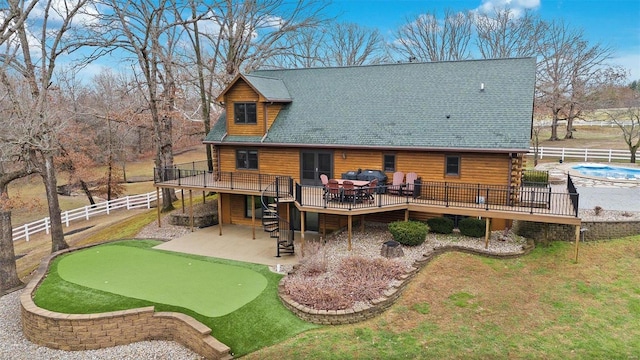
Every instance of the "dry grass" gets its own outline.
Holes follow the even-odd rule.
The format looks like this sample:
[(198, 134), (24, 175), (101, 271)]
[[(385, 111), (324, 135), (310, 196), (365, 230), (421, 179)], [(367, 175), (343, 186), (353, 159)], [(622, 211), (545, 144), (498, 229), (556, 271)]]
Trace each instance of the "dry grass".
[(574, 139), (563, 139), (566, 132), (564, 127), (558, 127), (558, 137), (562, 140), (556, 141), (549, 141), (551, 132), (550, 128), (544, 128), (539, 134), (540, 146), (551, 147), (580, 148), (609, 149), (616, 149), (627, 150), (621, 130), (617, 126), (612, 127), (608, 126), (603, 127), (595, 126), (578, 126), (573, 134)]
[[(34, 175), (27, 178), (15, 181), (9, 185), (9, 193), (12, 198), (19, 198), (25, 205), (12, 211), (12, 223), (14, 227), (30, 222), (40, 220), (48, 215), (45, 190), (40, 176)], [(154, 165), (153, 158), (126, 164), (127, 175), (128, 179), (148, 179), (145, 181), (125, 184), (125, 195), (132, 195), (146, 193), (154, 191), (152, 179)], [(60, 207), (63, 212), (89, 205), (89, 201), (83, 193), (79, 192), (71, 196), (59, 196)], [(206, 153), (202, 145), (176, 155), (174, 162), (181, 163), (206, 160)], [(63, 174), (58, 174), (58, 184), (66, 184), (66, 176)], [(105, 171), (105, 167), (97, 167), (95, 171), (96, 177)], [(95, 198), (97, 202), (105, 199)]]
[(249, 359), (309, 358), (318, 359), (353, 358), (365, 359), (406, 358), (428, 358), (447, 359), (470, 358), (532, 359), (601, 358), (633, 358), (640, 353), (640, 260), (639, 236), (622, 240), (582, 244), (579, 264), (571, 262), (572, 248), (569, 243), (553, 243), (551, 247), (537, 249), (531, 254), (520, 259), (497, 260), (456, 253), (442, 255), (426, 266), (413, 280), (396, 304), (381, 316), (356, 325), (329, 327), (308, 332), (288, 341), (250, 355)]

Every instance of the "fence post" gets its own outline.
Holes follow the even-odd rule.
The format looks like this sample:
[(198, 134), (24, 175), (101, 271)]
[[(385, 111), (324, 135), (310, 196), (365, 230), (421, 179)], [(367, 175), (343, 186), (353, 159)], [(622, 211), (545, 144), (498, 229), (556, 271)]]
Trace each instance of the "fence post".
[(50, 233), (49, 224), (49, 219), (48, 217), (44, 219), (45, 225), (45, 230), (46, 234), (49, 234)]
[(110, 201), (106, 201), (106, 212), (108, 216), (110, 213)]
[(585, 148), (585, 162), (588, 161), (588, 150), (589, 149)]
[(542, 159), (544, 154), (544, 147), (540, 147), (539, 149), (539, 153), (540, 159)]
[(24, 227), (24, 231), (27, 243), (29, 240), (29, 231), (28, 224), (25, 224)]
[(147, 209), (150, 209), (151, 207), (151, 201), (150, 194), (152, 193), (147, 193), (147, 197), (146, 195), (147, 201)]
[(565, 148), (563, 146), (562, 150), (561, 159), (564, 163)]
[(65, 211), (64, 214), (66, 227), (69, 227), (69, 212), (67, 211)]
[(84, 207), (85, 213), (85, 219), (88, 220), (89, 220), (89, 207), (88, 205)]
[(609, 149), (608, 163), (609, 162), (611, 162), (612, 158), (612, 149)]
[(130, 199), (128, 195), (127, 195), (125, 199), (126, 201), (126, 209), (129, 210), (130, 210)]

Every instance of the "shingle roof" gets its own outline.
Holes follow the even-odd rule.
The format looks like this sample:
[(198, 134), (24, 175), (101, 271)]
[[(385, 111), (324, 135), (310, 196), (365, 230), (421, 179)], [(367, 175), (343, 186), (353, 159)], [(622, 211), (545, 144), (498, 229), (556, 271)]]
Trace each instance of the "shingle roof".
[(287, 102), (291, 101), (291, 97), (282, 79), (251, 75), (245, 75), (244, 77), (249, 83), (252, 86), (266, 98), (270, 101), (279, 102)]
[[(481, 60), (449, 62), (409, 63), (352, 67), (257, 71), (248, 76), (252, 79), (281, 79), (293, 102), (284, 105), (266, 137), (260, 139), (263, 144), (360, 146), (390, 148), (509, 150), (528, 150), (530, 139), (535, 79), (535, 58), (530, 58)], [(228, 137), (223, 139), (226, 125), (222, 117), (204, 141), (218, 143), (231, 142)]]

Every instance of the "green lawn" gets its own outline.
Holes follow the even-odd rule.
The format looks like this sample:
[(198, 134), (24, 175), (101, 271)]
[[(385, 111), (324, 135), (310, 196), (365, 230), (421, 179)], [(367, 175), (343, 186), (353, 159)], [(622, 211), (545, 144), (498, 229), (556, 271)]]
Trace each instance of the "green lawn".
[[(34, 300), (38, 306), (52, 311), (83, 314), (120, 310), (153, 305), (157, 311), (176, 311), (190, 315), (211, 328), (213, 336), (229, 346), (236, 357), (279, 342), (304, 331), (317, 327), (301, 320), (284, 308), (277, 296), (277, 285), (282, 276), (271, 272), (267, 266), (199, 256), (173, 253), (150, 249), (159, 241), (141, 240), (137, 241), (124, 241), (90, 248), (80, 253), (72, 253), (59, 257), (53, 261), (48, 275), (36, 292)], [(166, 299), (157, 292), (144, 296), (133, 294), (132, 285), (138, 281), (125, 282), (126, 274), (144, 282), (154, 282), (166, 275), (165, 283), (184, 282), (175, 273), (183, 272), (203, 279), (200, 275), (193, 274), (193, 270), (200, 272), (222, 271), (221, 276), (203, 281), (221, 281), (228, 289), (237, 285), (239, 277), (234, 276), (235, 284), (227, 281), (235, 270), (247, 279), (265, 279), (261, 292), (249, 292), (254, 299), (249, 301), (239, 301), (243, 305), (221, 316), (208, 316), (198, 313), (210, 311), (188, 301), (176, 302), (172, 295)], [(125, 265), (119, 271), (109, 267), (107, 263), (111, 256), (121, 256), (117, 265)], [(139, 263), (161, 261), (162, 267), (152, 266), (143, 271), (144, 266), (136, 266), (136, 261), (128, 261), (130, 256)], [(195, 283), (178, 285), (185, 291), (192, 291)], [(207, 296), (222, 296), (223, 287), (219, 287)], [(119, 284), (119, 290), (106, 291), (113, 283)], [(208, 291), (206, 282), (199, 287), (205, 295)], [(86, 272), (78, 272), (78, 266), (86, 266)], [(122, 247), (134, 247), (129, 251), (123, 251)], [(239, 304), (230, 298), (230, 306)]]
[(187, 258), (178, 254), (161, 251), (155, 251), (127, 246), (106, 244), (75, 252), (61, 259), (58, 264), (58, 274), (63, 280), (80, 285), (128, 297), (187, 308), (207, 317), (219, 317), (234, 311), (251, 301), (263, 291), (267, 284), (267, 279), (259, 273), (247, 268)]

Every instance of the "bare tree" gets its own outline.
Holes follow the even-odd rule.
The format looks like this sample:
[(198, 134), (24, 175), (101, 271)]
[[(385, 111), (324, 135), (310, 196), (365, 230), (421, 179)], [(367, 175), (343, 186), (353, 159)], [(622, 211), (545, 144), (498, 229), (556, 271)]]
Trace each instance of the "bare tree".
[(407, 23), (396, 31), (395, 38), (392, 48), (405, 59), (421, 61), (443, 61), (468, 59), (470, 56), (468, 48), (472, 33), (473, 17), (471, 13), (457, 13), (450, 10), (445, 10), (443, 19), (439, 19), (434, 12), (420, 15), (414, 19), (408, 19)]
[(288, 53), (292, 50), (291, 44), (287, 42), (287, 35), (310, 28), (318, 27), (326, 21), (323, 12), (330, 2), (319, 0), (311, 0), (292, 2), (283, 0), (239, 1), (225, 0), (215, 10), (215, 21), (220, 32), (221, 42), (220, 58), (216, 61), (225, 75), (220, 86), (224, 87), (239, 72), (243, 71), (247, 72), (256, 69), (265, 64), (266, 60), (279, 55)]
[(328, 66), (358, 66), (362, 65), (382, 63), (389, 60), (388, 56), (385, 53), (383, 38), (378, 30), (366, 28), (354, 23), (339, 23), (327, 30), (328, 38), (328, 45), (324, 57), (325, 59), (324, 64)]
[(580, 117), (585, 107), (588, 84), (599, 77), (606, 60), (611, 54), (611, 50), (598, 44), (591, 46), (585, 38), (582, 31), (571, 30), (568, 26), (561, 22), (554, 22), (549, 25), (544, 39), (540, 42), (537, 69), (536, 99), (548, 109), (552, 117), (551, 132), (550, 140), (558, 140), (557, 129), (560, 120), (567, 120), (567, 133), (565, 138), (572, 138), (573, 126), (573, 120)]
[(604, 108), (600, 110), (605, 113), (609, 120), (616, 124), (621, 131), (625, 142), (631, 154), (630, 163), (636, 163), (637, 156), (637, 152), (640, 147), (640, 93), (626, 86), (618, 85), (612, 85), (600, 92), (601, 99), (599, 103)]
[(262, 67), (287, 68), (308, 68), (326, 66), (327, 53), (327, 48), (326, 44), (329, 37), (328, 33), (331, 26), (327, 26), (301, 29), (301, 30), (287, 34), (285, 38), (286, 47), (290, 49), (288, 52), (276, 55), (266, 60)]
[(518, 16), (516, 12), (508, 8), (506, 9), (494, 9), (493, 13), (485, 14), (477, 14), (475, 20), (475, 28), (477, 35), (476, 42), (482, 58), (488, 59), (535, 56), (537, 49), (537, 44), (543, 36), (546, 24), (529, 11), (525, 11), (522, 16)]
[[(81, 32), (81, 25), (74, 22), (80, 23), (85, 10), (91, 10), (88, 0), (50, 0), (38, 2), (38, 20), (15, 27), (15, 41), (10, 44), (17, 47), (20, 52), (6, 64), (21, 77), (22, 81), (28, 85), (28, 97), (23, 96), (20, 102), (13, 103), (13, 111), (20, 120), (19, 126), (24, 127), (24, 131), (32, 136), (27, 146), (32, 150), (30, 160), (36, 165), (45, 185), (51, 228), (52, 252), (67, 248), (62, 229), (60, 210), (57, 194), (57, 184), (54, 160), (60, 149), (58, 136), (64, 127), (64, 116), (61, 109), (51, 102), (52, 94), (57, 88), (54, 84), (55, 69), (60, 56), (70, 54), (87, 44), (77, 42), (75, 31)], [(18, 92), (10, 89), (16, 97)]]

